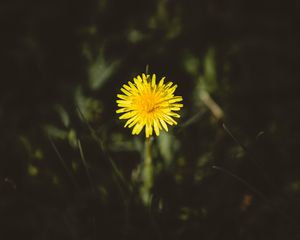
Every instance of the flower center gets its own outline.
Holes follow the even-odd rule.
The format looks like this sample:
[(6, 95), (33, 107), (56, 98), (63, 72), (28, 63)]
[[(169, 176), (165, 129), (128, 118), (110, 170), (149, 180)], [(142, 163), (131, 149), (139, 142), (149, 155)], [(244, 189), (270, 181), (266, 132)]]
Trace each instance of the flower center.
[(156, 98), (152, 95), (146, 95), (148, 96), (144, 96), (140, 101), (139, 106), (142, 111), (148, 114), (153, 112), (157, 109)]

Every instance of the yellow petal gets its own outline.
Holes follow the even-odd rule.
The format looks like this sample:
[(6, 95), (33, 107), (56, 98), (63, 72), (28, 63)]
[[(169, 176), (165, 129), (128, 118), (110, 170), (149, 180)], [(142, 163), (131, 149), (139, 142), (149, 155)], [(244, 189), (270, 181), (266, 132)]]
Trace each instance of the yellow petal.
[(179, 107), (179, 108), (183, 107), (183, 104), (177, 103), (171, 104), (172, 107)]
[(133, 136), (134, 135), (138, 135), (140, 133), (144, 126), (144, 124), (136, 124), (132, 131)]
[(154, 73), (152, 76), (152, 88), (155, 88), (156, 86), (156, 76)]
[(180, 118), (180, 115), (176, 113), (172, 112), (170, 112), (169, 115), (170, 116), (178, 118)]
[(160, 81), (158, 86), (161, 87), (164, 83), (164, 81), (165, 77), (163, 77)]
[(156, 120), (153, 121), (153, 122), (155, 134), (158, 136), (159, 136), (159, 129), (158, 124)]
[(121, 94), (117, 94), (117, 97), (124, 100), (128, 100), (129, 97)]
[(168, 82), (170, 83), (166, 84), (165, 88), (167, 89), (171, 87), (173, 83), (174, 82)]
[(116, 109), (116, 113), (122, 113), (130, 111), (130, 110), (126, 108), (122, 108), (117, 110)]
[(173, 94), (177, 87), (177, 85), (172, 86), (169, 90), (168, 88), (168, 93), (171, 94)]
[(168, 132), (168, 129), (167, 125), (163, 119), (159, 119), (162, 126), (165, 130), (166, 131)]
[(167, 102), (172, 103), (183, 101), (181, 100), (183, 100), (181, 96), (176, 96), (178, 97), (174, 97)]
[(129, 81), (128, 83), (131, 88), (133, 91), (137, 91), (137, 89), (135, 85)]
[(131, 118), (128, 120), (127, 121), (125, 125), (123, 126), (126, 127), (128, 126), (130, 129), (130, 125), (133, 126), (138, 120), (138, 115), (135, 115), (135, 116)]
[(128, 119), (136, 115), (137, 114), (136, 111), (130, 111), (132, 112), (128, 112), (120, 116), (119, 119)]
[(148, 123), (146, 125), (146, 137), (147, 139), (150, 135), (150, 127)]
[(121, 88), (121, 90), (125, 95), (130, 96), (132, 94), (123, 88)]

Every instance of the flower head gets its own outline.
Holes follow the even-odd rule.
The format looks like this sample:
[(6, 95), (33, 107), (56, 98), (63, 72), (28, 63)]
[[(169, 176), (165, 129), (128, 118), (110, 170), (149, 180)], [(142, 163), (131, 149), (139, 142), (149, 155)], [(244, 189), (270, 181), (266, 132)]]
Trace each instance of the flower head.
[(173, 119), (181, 116), (173, 111), (179, 111), (183, 104), (179, 103), (183, 100), (181, 96), (174, 96), (175, 89), (178, 87), (171, 82), (164, 83), (165, 76), (160, 80), (158, 84), (156, 82), (156, 76), (154, 73), (152, 76), (143, 74), (140, 77), (139, 75), (126, 85), (125, 83), (121, 89), (123, 93), (117, 95), (118, 98), (117, 102), (119, 109), (115, 112), (123, 114), (118, 119), (128, 119), (124, 127), (132, 128), (133, 126), (132, 134), (139, 134), (145, 126), (145, 133), (147, 138), (153, 134), (153, 130), (158, 137), (161, 129), (168, 131), (168, 127), (167, 124), (171, 125), (175, 125), (178, 123)]

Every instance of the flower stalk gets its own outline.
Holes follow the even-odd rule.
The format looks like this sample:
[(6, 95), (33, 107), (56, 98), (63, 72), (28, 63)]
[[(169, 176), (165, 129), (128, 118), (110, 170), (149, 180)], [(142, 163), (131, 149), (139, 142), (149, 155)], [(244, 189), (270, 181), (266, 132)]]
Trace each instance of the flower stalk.
[(148, 67), (146, 70), (146, 74), (139, 75), (127, 83), (122, 85), (120, 94), (117, 94), (117, 99), (116, 101), (118, 108), (115, 113), (120, 114), (119, 119), (126, 121), (124, 127), (132, 128), (132, 134), (137, 135), (141, 133), (144, 128), (145, 132), (144, 161), (132, 176), (137, 179), (140, 178), (140, 195), (142, 200), (146, 206), (150, 206), (151, 202), (153, 185), (154, 185), (154, 165), (152, 161), (151, 140), (152, 135), (159, 136), (161, 131), (168, 131), (169, 126), (177, 125), (177, 121), (175, 119), (180, 117), (179, 111), (183, 106), (182, 102), (183, 100), (182, 96), (175, 95), (175, 90), (177, 89), (177, 85), (172, 82), (165, 82), (165, 77), (161, 78), (158, 82), (155, 74), (151, 75), (148, 74)]
[(150, 138), (146, 138), (145, 140), (144, 157), (144, 161), (142, 169), (142, 185), (140, 193), (141, 193), (141, 197), (145, 205), (150, 205), (151, 201), (152, 194), (151, 193), (153, 185), (154, 176), (154, 170), (152, 160), (151, 144), (151, 140)]

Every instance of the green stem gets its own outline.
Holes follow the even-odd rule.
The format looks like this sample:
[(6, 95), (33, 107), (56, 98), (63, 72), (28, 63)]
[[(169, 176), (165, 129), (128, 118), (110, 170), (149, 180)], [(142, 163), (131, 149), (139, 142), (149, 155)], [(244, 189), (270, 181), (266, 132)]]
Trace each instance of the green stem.
[(145, 165), (151, 165), (152, 161), (151, 146), (150, 138), (146, 138), (145, 143), (145, 159), (144, 161)]
[(145, 149), (144, 162), (142, 172), (142, 180), (143, 184), (141, 188), (141, 196), (143, 201), (145, 205), (149, 205), (149, 204), (151, 201), (151, 192), (153, 184), (153, 167), (152, 160), (151, 143), (150, 138), (146, 138), (145, 143)]

